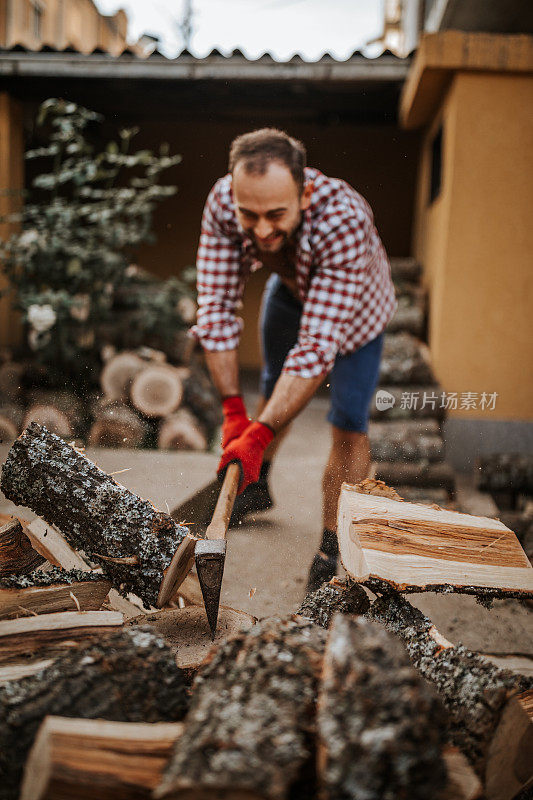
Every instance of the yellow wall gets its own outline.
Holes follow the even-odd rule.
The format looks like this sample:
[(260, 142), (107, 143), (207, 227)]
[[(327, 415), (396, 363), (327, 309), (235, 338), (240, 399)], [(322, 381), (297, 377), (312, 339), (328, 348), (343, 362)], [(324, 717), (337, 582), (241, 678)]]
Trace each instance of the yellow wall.
[[(494, 412), (476, 410), (451, 412), (451, 416), (503, 420), (533, 419), (533, 225), (530, 218), (533, 205), (533, 76), (509, 73), (457, 72), (425, 136), (420, 168), (413, 253), (422, 261), (430, 294), (430, 316), (429, 339), (435, 373), (446, 391), (499, 392)], [(440, 196), (429, 206), (429, 165), (431, 140), (441, 121), (444, 130), (442, 191)]]

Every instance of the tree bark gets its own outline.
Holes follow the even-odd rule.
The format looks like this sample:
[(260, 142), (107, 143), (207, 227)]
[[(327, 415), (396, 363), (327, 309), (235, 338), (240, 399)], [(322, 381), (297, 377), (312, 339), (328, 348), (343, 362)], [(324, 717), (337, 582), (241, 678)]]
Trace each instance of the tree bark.
[(177, 668), (170, 648), (146, 626), (135, 629), (131, 628), (108, 636), (90, 647), (77, 649), (71, 654), (60, 658), (40, 673), (0, 687), (0, 773), (4, 777), (0, 784), (0, 800), (17, 800), (23, 766), (40, 724), (46, 715), (57, 715), (93, 719), (98, 718), (134, 722), (179, 721), (184, 715), (188, 706), (183, 673)]
[(72, 547), (83, 550), (90, 559), (98, 563), (116, 587), (120, 587), (124, 593), (133, 592), (148, 605), (155, 605), (163, 576), (177, 548), (186, 537), (193, 539), (186, 528), (176, 524), (170, 517), (129, 491), (103, 472), (92, 462), (61, 439), (34, 423), (19, 438), (10, 450), (2, 472), (1, 487), (5, 495), (15, 503), (27, 506), (49, 523), (58, 527)]
[(369, 599), (362, 586), (348, 579), (343, 581), (334, 577), (329, 583), (325, 583), (317, 590), (307, 594), (296, 614), (310, 619), (316, 624), (327, 630), (335, 613), (350, 614), (364, 614), (368, 609), (370, 605)]
[(318, 703), (318, 768), (321, 800), (347, 800), (360, 797), (366, 800), (396, 800), (401, 797), (420, 800), (436, 796), (445, 782), (446, 772), (441, 753), (445, 735), (446, 713), (434, 689), (411, 667), (405, 650), (399, 641), (378, 624), (337, 614), (330, 629), (324, 660), (324, 668)]
[(54, 567), (49, 570), (37, 570), (28, 575), (0, 579), (0, 619), (38, 614), (46, 614), (61, 611), (73, 611), (77, 609), (83, 611), (100, 609), (111, 587), (110, 581), (95, 573), (85, 573), (78, 570), (66, 571)]
[(432, 369), (429, 351), (425, 344), (408, 333), (385, 334), (380, 371), (379, 385), (390, 384), (410, 384), (435, 385), (435, 380)]
[(504, 708), (510, 697), (533, 688), (533, 678), (518, 675), (507, 670), (498, 669), (478, 655), (460, 645), (454, 646), (443, 639), (427, 617), (395, 592), (391, 591), (374, 602), (367, 615), (371, 619), (382, 623), (404, 641), (411, 661), (424, 677), (435, 685), (450, 713), (450, 729), (453, 740), (465, 753), (480, 774), (484, 774), (488, 749)]
[(432, 462), (444, 461), (444, 444), (438, 424), (435, 420), (391, 422), (371, 422), (369, 426), (369, 434), (371, 457), (374, 461), (386, 461), (415, 462), (421, 460)]
[(192, 798), (263, 798), (279, 800), (286, 797), (311, 755), (309, 735), (314, 726), (314, 706), (326, 634), (308, 620), (294, 618), (284, 621), (269, 619), (223, 643), (212, 656), (211, 663), (199, 673), (193, 688), (193, 698), (184, 733), (165, 772), (161, 786), (155, 792), (155, 797)]

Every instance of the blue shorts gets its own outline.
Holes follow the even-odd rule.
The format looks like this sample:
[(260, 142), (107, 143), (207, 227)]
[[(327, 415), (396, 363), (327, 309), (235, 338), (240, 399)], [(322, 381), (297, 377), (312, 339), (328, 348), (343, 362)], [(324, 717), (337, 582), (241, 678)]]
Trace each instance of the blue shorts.
[[(327, 418), (330, 423), (338, 428), (351, 432), (367, 432), (370, 404), (378, 382), (383, 338), (383, 333), (351, 354), (337, 356), (329, 376), (331, 405)], [(263, 297), (260, 320), (260, 331), (263, 359), (260, 388), (263, 396), (268, 399), (271, 395), (288, 353), (297, 342), (301, 315), (303, 306), (286, 287), (277, 275), (273, 274), (268, 280)]]

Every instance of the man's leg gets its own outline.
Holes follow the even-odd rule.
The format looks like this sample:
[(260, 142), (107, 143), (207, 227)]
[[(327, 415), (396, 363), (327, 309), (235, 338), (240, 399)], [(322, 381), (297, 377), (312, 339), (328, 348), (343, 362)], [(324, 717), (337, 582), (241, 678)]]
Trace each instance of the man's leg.
[(314, 591), (325, 581), (330, 580), (336, 573), (338, 553), (338, 545), (336, 532), (338, 499), (342, 482), (356, 483), (368, 477), (370, 466), (370, 451), (367, 433), (370, 403), (378, 381), (380, 360), (383, 341), (382, 335), (351, 354), (337, 357), (331, 376), (331, 408), (327, 418), (332, 426), (332, 444), (329, 458), (323, 477), (323, 530), (321, 542), (310, 569), (307, 587), (307, 591)]

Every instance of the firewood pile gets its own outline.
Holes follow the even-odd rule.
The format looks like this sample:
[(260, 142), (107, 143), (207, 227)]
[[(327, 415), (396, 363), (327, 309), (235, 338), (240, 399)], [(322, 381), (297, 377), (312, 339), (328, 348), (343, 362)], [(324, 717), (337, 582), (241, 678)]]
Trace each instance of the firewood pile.
[(100, 385), (83, 398), (73, 391), (46, 388), (46, 370), (33, 364), (9, 360), (0, 365), (0, 442), (11, 441), (34, 421), (68, 440), (79, 439), (91, 446), (130, 447), (155, 447), (166, 450), (207, 450), (220, 421), (219, 399), (200, 357), (184, 344), (179, 363), (170, 362), (165, 353), (148, 347), (119, 351), (110, 346), (103, 348), (103, 366), (98, 379)]
[(385, 334), (379, 383), (371, 408), (369, 435), (372, 458), (376, 465), (376, 477), (398, 488), (399, 493), (408, 500), (435, 503), (444, 506), (453, 504), (455, 486), (453, 470), (445, 460), (442, 426), (446, 413), (442, 400), (442, 391), (432, 370), (429, 348), (425, 342), (426, 326), (426, 293), (421, 284), (421, 267), (413, 258), (391, 259), (392, 275), (399, 307)]
[[(498, 668), (479, 655), (446, 640), (420, 611), (384, 582), (368, 593), (359, 582), (335, 579), (307, 597), (293, 616), (256, 620), (243, 612), (222, 607), (216, 639), (212, 643), (195, 576), (191, 572), (178, 588), (171, 608), (156, 610), (158, 587), (175, 549), (195, 541), (189, 530), (124, 488), (60, 438), (35, 423), (15, 442), (2, 469), (1, 487), (6, 497), (40, 515), (33, 523), (7, 517), (0, 529), (0, 799), (66, 798), (299, 798), (309, 800), (421, 798), (512, 800), (533, 780), (533, 678)], [(373, 480), (360, 489), (394, 498), (394, 491)]]

